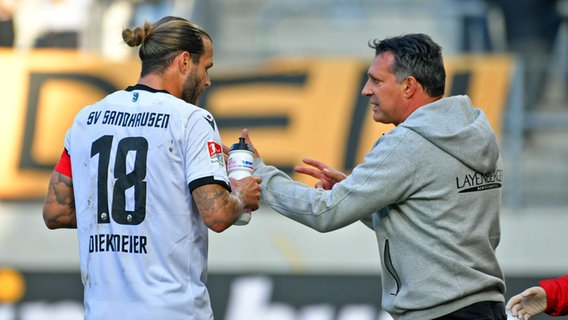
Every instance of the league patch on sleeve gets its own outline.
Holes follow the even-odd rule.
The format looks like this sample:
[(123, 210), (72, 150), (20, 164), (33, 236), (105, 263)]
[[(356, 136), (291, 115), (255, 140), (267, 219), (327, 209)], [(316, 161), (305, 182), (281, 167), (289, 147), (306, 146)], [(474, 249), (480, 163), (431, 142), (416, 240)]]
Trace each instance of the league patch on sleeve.
[(222, 148), (220, 144), (214, 141), (208, 141), (207, 143), (207, 147), (211, 161), (211, 164), (216, 164), (222, 167), (225, 167), (224, 155), (223, 154)]

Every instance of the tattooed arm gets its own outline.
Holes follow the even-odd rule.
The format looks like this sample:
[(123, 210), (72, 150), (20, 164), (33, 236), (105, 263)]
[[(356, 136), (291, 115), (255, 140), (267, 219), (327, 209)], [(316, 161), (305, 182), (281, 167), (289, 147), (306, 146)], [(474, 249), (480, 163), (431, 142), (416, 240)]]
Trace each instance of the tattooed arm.
[(245, 208), (253, 210), (258, 209), (258, 203), (260, 199), (260, 185), (261, 179), (257, 177), (247, 177), (240, 180), (231, 180), (231, 187), (234, 191), (229, 193), (227, 189), (220, 185), (216, 184), (210, 184), (201, 186), (192, 191), (192, 195), (201, 216), (207, 227), (216, 232), (222, 232), (233, 224), (238, 218)]
[(49, 229), (66, 228), (75, 228), (77, 227), (75, 206), (72, 179), (69, 177), (54, 170), (50, 179), (48, 191), (44, 202), (43, 211), (43, 218), (46, 225)]

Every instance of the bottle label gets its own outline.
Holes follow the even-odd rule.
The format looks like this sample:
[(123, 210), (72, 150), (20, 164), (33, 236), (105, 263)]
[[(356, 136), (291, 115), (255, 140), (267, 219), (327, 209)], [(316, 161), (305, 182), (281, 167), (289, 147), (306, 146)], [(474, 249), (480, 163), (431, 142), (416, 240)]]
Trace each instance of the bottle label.
[(228, 168), (229, 176), (238, 179), (252, 174), (253, 168), (253, 158), (251, 153), (247, 151), (241, 151), (235, 150), (230, 153), (228, 161)]

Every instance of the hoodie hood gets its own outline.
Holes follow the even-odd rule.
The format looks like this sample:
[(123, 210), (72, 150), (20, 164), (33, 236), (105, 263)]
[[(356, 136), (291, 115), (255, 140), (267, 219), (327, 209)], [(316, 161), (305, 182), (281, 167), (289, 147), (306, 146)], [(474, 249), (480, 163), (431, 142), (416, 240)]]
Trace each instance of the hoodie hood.
[(485, 114), (482, 110), (474, 108), (468, 96), (451, 96), (423, 106), (414, 111), (404, 122), (399, 125), (415, 132), (477, 172), (485, 173), (495, 170), (499, 156), (499, 147), (494, 133)]

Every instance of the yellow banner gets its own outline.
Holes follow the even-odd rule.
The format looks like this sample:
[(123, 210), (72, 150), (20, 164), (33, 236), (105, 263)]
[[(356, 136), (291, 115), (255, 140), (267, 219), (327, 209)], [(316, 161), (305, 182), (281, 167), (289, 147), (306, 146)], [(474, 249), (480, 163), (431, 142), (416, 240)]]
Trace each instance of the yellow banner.
[[(323, 58), (316, 58), (275, 60), (245, 74), (213, 73), (212, 85), (201, 98), (199, 105), (211, 111), (217, 120), (224, 143), (229, 145), (237, 141), (241, 128), (248, 127), (256, 146), (267, 163), (275, 165), (288, 172), (296, 165), (301, 165), (303, 157), (315, 158), (341, 170), (349, 171), (361, 161), (375, 140), (393, 127), (373, 122), (367, 98), (360, 95), (372, 57), (367, 60), (344, 58)], [(76, 113), (83, 107), (99, 100), (109, 93), (135, 83), (139, 75), (139, 61), (115, 62), (78, 52), (41, 50), (22, 53), (9, 50), (0, 51), (2, 102), (0, 121), (4, 153), (0, 160), (0, 199), (40, 199), (44, 197), (51, 172), (62, 150), (64, 136)], [(507, 56), (459, 56), (446, 59), (448, 94), (469, 94), (475, 106), (485, 110), (497, 134), (501, 133), (501, 124), (511, 83), (512, 59)], [(308, 177), (293, 175), (295, 179), (311, 185), (316, 182)]]

